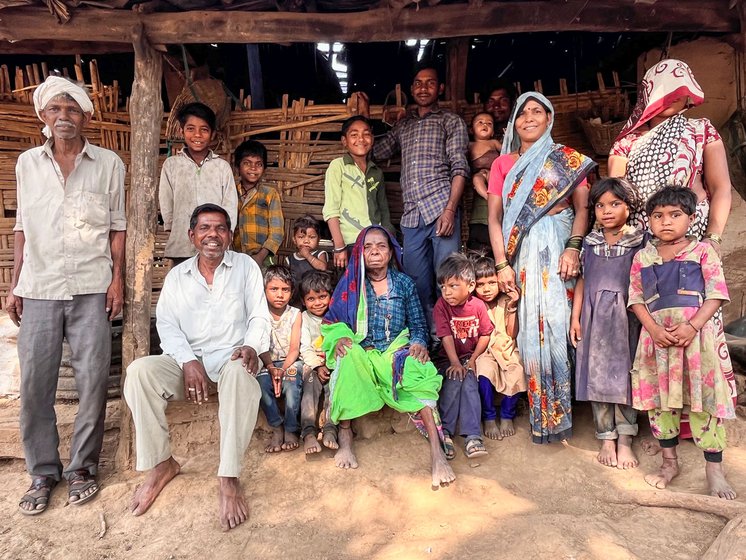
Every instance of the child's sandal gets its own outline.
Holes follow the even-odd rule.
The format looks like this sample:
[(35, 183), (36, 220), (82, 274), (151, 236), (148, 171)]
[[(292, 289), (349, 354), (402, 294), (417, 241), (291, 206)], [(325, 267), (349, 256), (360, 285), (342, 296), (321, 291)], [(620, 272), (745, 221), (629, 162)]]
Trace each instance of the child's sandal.
[(467, 441), (465, 447), (465, 453), (467, 458), (474, 458), (484, 456), (488, 454), (488, 452), (484, 444), (482, 439), (477, 437)]

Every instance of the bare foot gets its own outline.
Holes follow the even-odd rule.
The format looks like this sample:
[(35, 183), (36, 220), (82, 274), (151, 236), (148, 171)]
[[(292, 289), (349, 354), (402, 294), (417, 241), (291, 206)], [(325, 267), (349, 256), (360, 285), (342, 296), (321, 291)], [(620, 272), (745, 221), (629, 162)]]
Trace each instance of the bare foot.
[(726, 480), (722, 463), (706, 462), (706, 476), (710, 492), (711, 495), (717, 497), (729, 500), (735, 499), (737, 495), (736, 493)]
[(272, 453), (279, 452), (284, 448), (282, 447), (284, 440), (284, 431), (281, 425), (277, 427), (271, 427), (272, 434), (268, 444), (265, 448), (265, 453)]
[(219, 512), (220, 524), (223, 531), (227, 531), (236, 527), (247, 520), (249, 516), (249, 509), (246, 503), (238, 478), (228, 477), (219, 477)]
[(661, 466), (658, 473), (650, 474), (646, 475), (644, 478), (647, 483), (652, 486), (659, 489), (665, 489), (670, 482), (679, 474), (678, 462), (676, 456), (671, 457), (667, 457), (664, 455)]
[(285, 431), (284, 434), (284, 442), (281, 447), (283, 451), (289, 451), (297, 449), (299, 446), (299, 438), (297, 434)]
[(601, 448), (597, 456), (598, 462), (608, 467), (616, 467), (617, 465), (616, 440), (602, 440)]
[(617, 444), (617, 459), (618, 461), (617, 468), (622, 469), (632, 469), (638, 467), (639, 462), (635, 454), (632, 449), (632, 436), (626, 435), (620, 435)]
[(657, 439), (646, 438), (641, 442), (641, 446), (646, 455), (652, 456), (656, 455), (661, 452), (661, 448), (659, 443)]
[(500, 432), (503, 437), (509, 437), (515, 435), (515, 431), (514, 424), (512, 419), (501, 419), (500, 424)]
[(497, 440), (502, 440), (503, 436), (498, 428), (495, 420), (484, 420), (483, 423), (483, 431), (484, 435), (490, 439)]
[(353, 469), (358, 468), (358, 464), (352, 448), (353, 433), (350, 427), (344, 427), (340, 426), (338, 437), (339, 448), (334, 457), (336, 466), (340, 468), (347, 469), (351, 468)]
[(337, 441), (337, 433), (333, 430), (327, 430), (323, 432), (322, 441), (323, 445), (329, 449), (335, 450), (339, 448), (339, 445)]
[(432, 489), (437, 490), (440, 486), (446, 487), (456, 479), (455, 475), (446, 458), (439, 444), (438, 445), (437, 451), (431, 447), (431, 460), (432, 482)]
[(317, 436), (312, 433), (310, 433), (305, 436), (304, 441), (304, 449), (306, 454), (309, 455), (319, 453), (323, 450), (322, 449), (317, 439)]
[(138, 516), (146, 512), (166, 485), (180, 472), (180, 467), (173, 457), (168, 457), (170, 458), (160, 463), (154, 468), (149, 471), (144, 482), (136, 489), (130, 505), (130, 509), (134, 516)]

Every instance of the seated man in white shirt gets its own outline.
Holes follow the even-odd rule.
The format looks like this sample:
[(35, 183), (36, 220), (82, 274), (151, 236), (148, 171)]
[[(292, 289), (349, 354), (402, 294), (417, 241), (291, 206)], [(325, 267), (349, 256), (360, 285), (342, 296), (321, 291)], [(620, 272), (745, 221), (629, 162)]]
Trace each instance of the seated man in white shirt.
[(198, 404), (207, 401), (209, 385), (216, 382), (219, 396), (220, 462), (218, 471), (220, 524), (224, 530), (232, 529), (248, 519), (248, 509), (238, 479), (244, 454), (255, 426), (261, 393), (260, 387), (255, 378), (258, 370), (258, 355), (269, 350), (270, 320), (260, 268), (250, 256), (227, 250), (232, 239), (230, 219), (226, 211), (218, 205), (205, 204), (196, 208), (191, 216), (189, 236), (198, 254), (172, 269), (166, 277), (156, 310), (158, 331), (163, 355), (140, 358), (128, 366), (123, 395), (132, 412), (136, 435), (137, 470), (149, 472), (145, 481), (135, 492), (131, 506), (134, 515), (140, 515), (146, 511), (166, 485), (179, 473), (180, 467), (171, 454), (165, 412), (168, 401), (186, 399)]

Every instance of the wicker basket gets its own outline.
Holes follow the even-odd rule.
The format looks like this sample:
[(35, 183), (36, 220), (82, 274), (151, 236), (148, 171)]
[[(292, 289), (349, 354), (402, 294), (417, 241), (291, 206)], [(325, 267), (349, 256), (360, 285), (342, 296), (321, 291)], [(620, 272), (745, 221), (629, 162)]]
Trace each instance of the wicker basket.
[(593, 122), (590, 119), (580, 118), (578, 120), (595, 153), (600, 156), (608, 156), (615, 140), (625, 125), (626, 121), (615, 122), (598, 124)]
[(222, 81), (215, 79), (203, 79), (192, 82), (192, 86), (186, 85), (174, 102), (167, 122), (166, 133), (166, 139), (180, 141), (184, 139), (178, 119), (178, 114), (181, 109), (188, 104), (197, 101), (205, 104), (215, 112), (217, 122), (216, 131), (220, 132), (225, 125), (230, 115), (230, 101), (224, 89)]

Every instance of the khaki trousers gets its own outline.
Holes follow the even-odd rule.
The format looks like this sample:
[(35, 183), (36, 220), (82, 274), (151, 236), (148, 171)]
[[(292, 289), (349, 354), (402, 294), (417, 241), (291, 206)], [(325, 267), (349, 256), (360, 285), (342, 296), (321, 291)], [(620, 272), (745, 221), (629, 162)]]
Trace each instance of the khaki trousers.
[[(165, 414), (168, 401), (185, 399), (183, 371), (172, 357), (164, 355), (144, 357), (136, 360), (128, 367), (124, 387), (124, 396), (132, 412), (136, 435), (136, 469), (140, 471), (149, 470), (171, 457), (168, 427)], [(218, 415), (220, 430), (220, 461), (218, 477), (239, 477), (244, 453), (248, 446), (256, 423), (261, 393), (260, 387), (256, 379), (247, 373), (240, 360), (228, 360), (220, 370), (217, 384), (219, 401)]]

